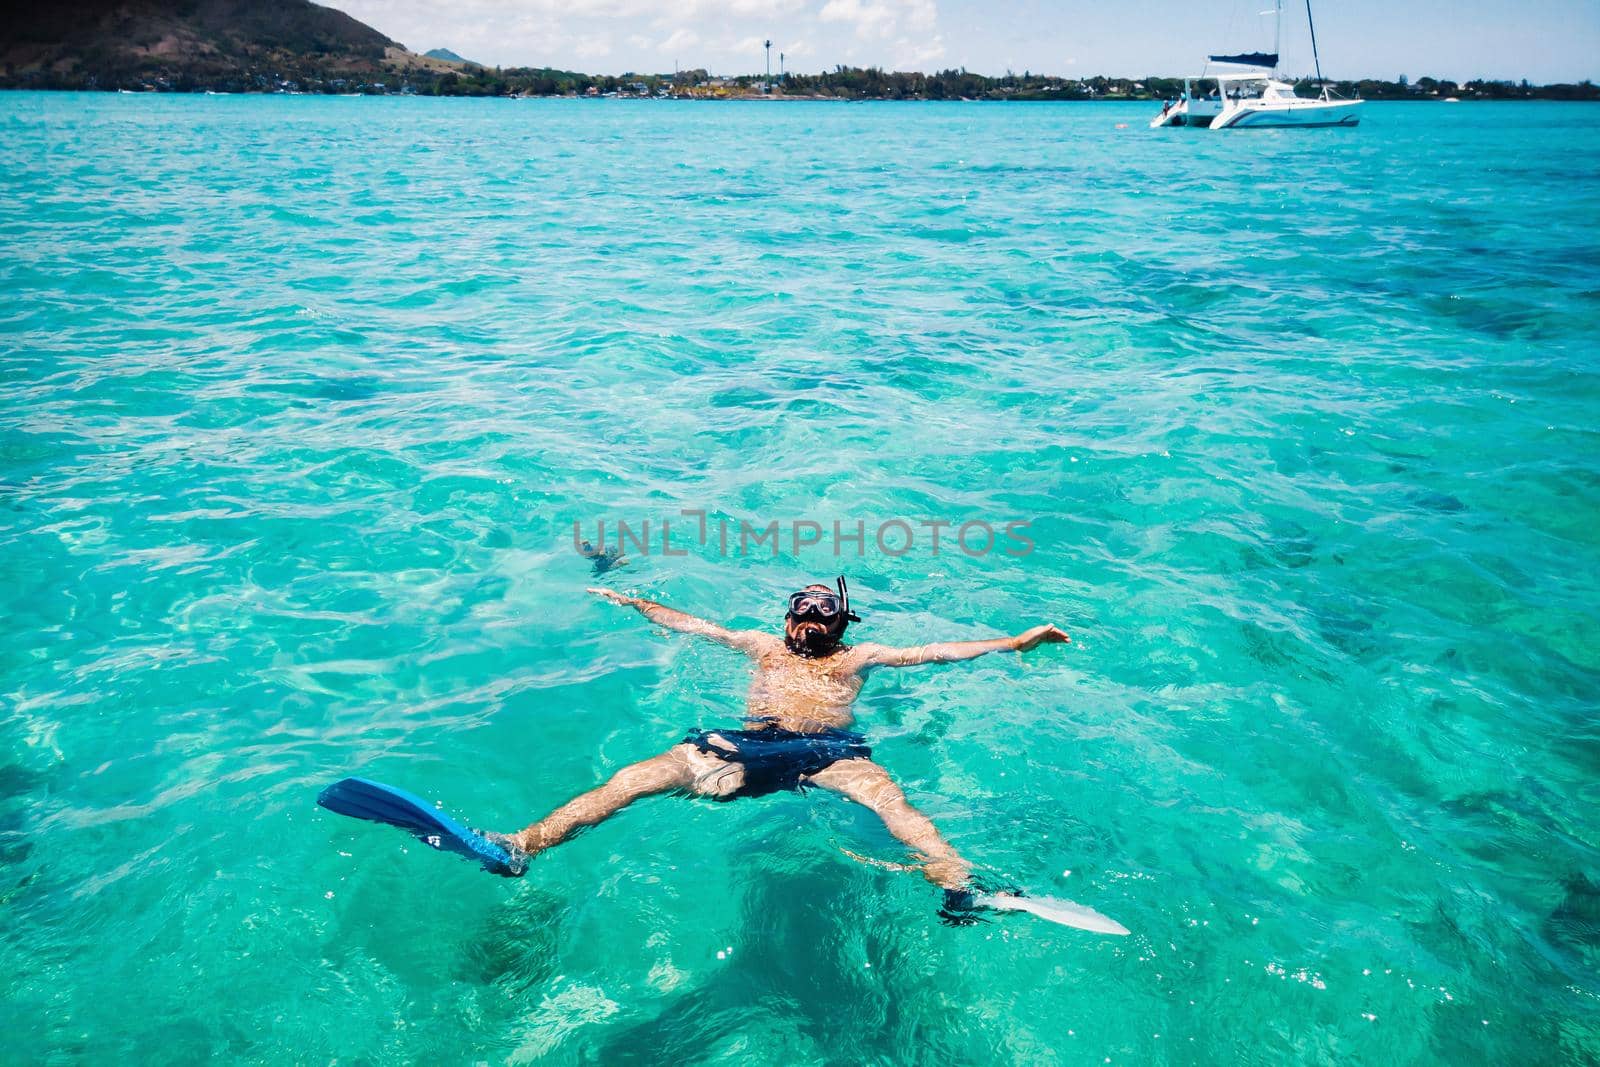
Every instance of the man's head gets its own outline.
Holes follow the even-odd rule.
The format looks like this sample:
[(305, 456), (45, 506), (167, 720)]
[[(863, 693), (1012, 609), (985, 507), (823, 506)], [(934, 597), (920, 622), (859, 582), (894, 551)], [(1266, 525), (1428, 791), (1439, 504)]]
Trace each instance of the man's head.
[(785, 642), (790, 650), (802, 656), (822, 656), (832, 652), (839, 644), (849, 622), (860, 620), (850, 610), (846, 583), (842, 576), (837, 579), (837, 589), (820, 584), (812, 584), (789, 596), (784, 628)]

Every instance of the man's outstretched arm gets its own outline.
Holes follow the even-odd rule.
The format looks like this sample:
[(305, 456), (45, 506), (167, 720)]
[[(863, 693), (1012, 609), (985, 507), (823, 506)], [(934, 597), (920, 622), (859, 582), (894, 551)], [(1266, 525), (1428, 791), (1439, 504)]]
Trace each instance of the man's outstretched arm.
[(629, 596), (606, 588), (589, 588), (587, 591), (613, 603), (634, 608), (651, 621), (672, 630), (707, 638), (730, 647), (748, 651), (752, 650), (758, 635), (755, 631), (734, 631), (715, 623), (640, 597)]
[(877, 645), (858, 645), (868, 667), (882, 666), (901, 667), (970, 660), (989, 653), (1005, 651), (1025, 652), (1045, 643), (1070, 643), (1070, 637), (1055, 625), (1040, 625), (1013, 636), (988, 640), (944, 642), (900, 648)]

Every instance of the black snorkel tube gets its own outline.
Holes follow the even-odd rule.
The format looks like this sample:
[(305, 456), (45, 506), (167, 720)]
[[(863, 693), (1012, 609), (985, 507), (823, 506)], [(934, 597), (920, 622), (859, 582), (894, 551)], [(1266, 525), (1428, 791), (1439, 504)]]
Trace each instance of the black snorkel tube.
[(850, 611), (848, 590), (845, 578), (841, 573), (836, 580), (836, 587), (838, 591), (842, 614), (847, 622), (861, 622), (860, 618)]

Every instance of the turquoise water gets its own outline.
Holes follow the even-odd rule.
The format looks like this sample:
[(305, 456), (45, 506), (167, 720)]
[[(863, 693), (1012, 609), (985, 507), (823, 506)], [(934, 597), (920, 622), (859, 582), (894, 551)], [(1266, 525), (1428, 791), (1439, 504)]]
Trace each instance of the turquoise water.
[[(0, 1061), (1025, 1063), (1567, 1063), (1600, 1058), (1600, 432), (1600, 113), (1588, 105), (1372, 105), (1360, 130), (1228, 135), (1143, 129), (1149, 105), (726, 105), (0, 94), (0, 947)], [(788, 590), (844, 569), (872, 641), (991, 636), (1054, 620), (1076, 644), (873, 679), (859, 707), (879, 757), (957, 846), (993, 876), (1091, 904), (1135, 931), (1102, 939), (1015, 916), (971, 929), (941, 926), (927, 884), (847, 857), (905, 858), (865, 811), (819, 793), (734, 803), (647, 800), (506, 881), (313, 805), (319, 787), (350, 771), (401, 783), (488, 827), (513, 829), (699, 725), (735, 722), (747, 676), (737, 655), (667, 634), (583, 594), (596, 580), (570, 543), (600, 520), (675, 524), (672, 556), (643, 552), (603, 581), (746, 626), (776, 625)], [(1030, 554), (880, 550), (870, 531), (892, 521), (1029, 522)], [(736, 550), (697, 542), (683, 508), (733, 523), (866, 522), (868, 543)]]

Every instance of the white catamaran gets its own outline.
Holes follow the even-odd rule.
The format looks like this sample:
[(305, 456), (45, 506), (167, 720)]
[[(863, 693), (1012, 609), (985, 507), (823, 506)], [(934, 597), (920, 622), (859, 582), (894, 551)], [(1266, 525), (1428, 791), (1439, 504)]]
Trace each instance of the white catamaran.
[[(1292, 84), (1276, 78), (1281, 38), (1282, 0), (1276, 0), (1274, 11), (1276, 18), (1273, 53), (1254, 52), (1228, 55), (1210, 55), (1205, 70), (1198, 76), (1185, 78), (1182, 96), (1164, 104), (1161, 113), (1151, 120), (1150, 128), (1174, 126), (1208, 127), (1213, 130), (1301, 127), (1357, 126), (1361, 99), (1336, 98), (1325, 85), (1318, 97), (1297, 97)], [(1309, 0), (1306, 7), (1318, 83), (1323, 82)], [(1214, 83), (1215, 87), (1208, 95), (1196, 95), (1195, 84)]]

